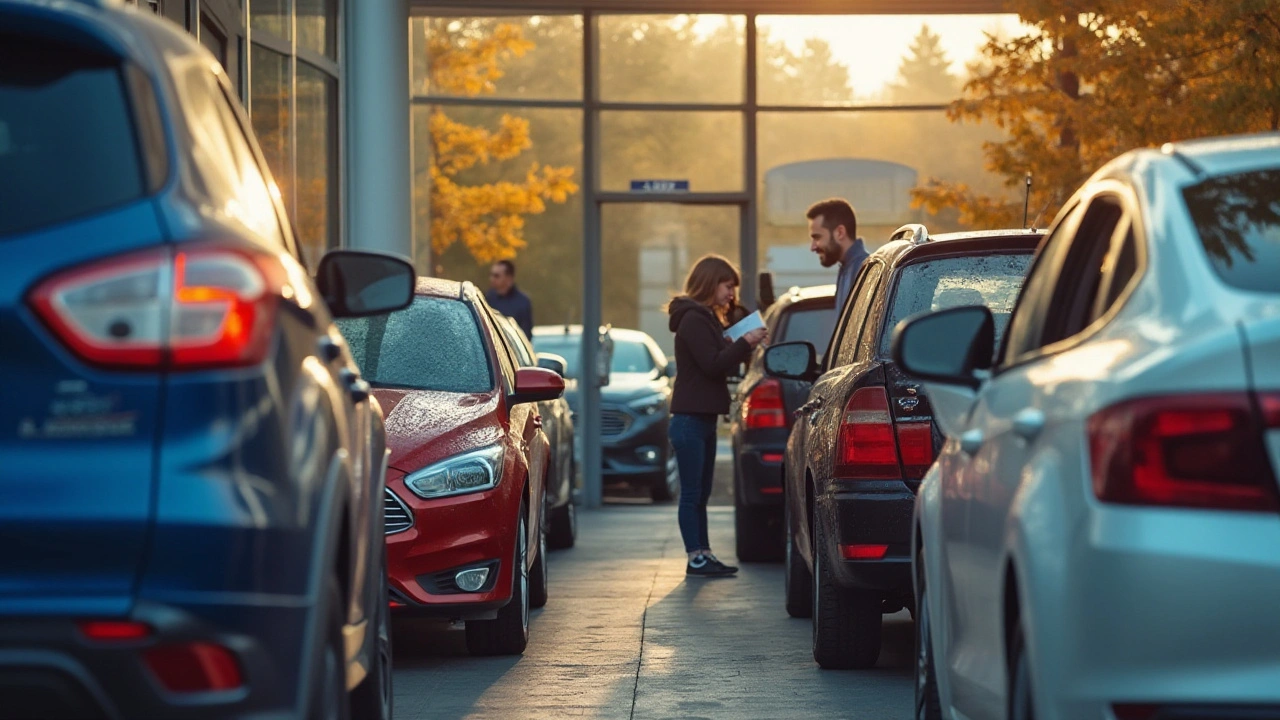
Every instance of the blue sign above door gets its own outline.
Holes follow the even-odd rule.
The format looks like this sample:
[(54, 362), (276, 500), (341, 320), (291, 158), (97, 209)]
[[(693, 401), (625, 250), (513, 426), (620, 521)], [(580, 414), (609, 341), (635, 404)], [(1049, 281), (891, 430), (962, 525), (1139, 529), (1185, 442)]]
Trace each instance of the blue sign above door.
[(630, 180), (630, 191), (640, 193), (669, 193), (690, 192), (690, 184), (688, 180)]

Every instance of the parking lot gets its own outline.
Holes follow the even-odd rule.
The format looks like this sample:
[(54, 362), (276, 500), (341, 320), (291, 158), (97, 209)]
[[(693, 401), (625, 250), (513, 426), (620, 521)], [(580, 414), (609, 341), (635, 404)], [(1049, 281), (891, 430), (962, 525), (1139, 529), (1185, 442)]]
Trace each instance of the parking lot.
[[(530, 645), (522, 657), (475, 658), (467, 656), (461, 631), (415, 621), (395, 623), (395, 701), (397, 718), (699, 718), (762, 718), (807, 717), (891, 720), (910, 717), (912, 708), (912, 623), (906, 611), (886, 619), (884, 647), (878, 667), (868, 672), (820, 671), (810, 653), (810, 621), (788, 618), (782, 606), (782, 568), (776, 564), (746, 564), (737, 578), (685, 580), (682, 547), (672, 506), (611, 504), (602, 510), (582, 513), (578, 547), (551, 554), (551, 599), (532, 619)], [(713, 548), (729, 563), (732, 545), (732, 507), (720, 505), (710, 509)]]

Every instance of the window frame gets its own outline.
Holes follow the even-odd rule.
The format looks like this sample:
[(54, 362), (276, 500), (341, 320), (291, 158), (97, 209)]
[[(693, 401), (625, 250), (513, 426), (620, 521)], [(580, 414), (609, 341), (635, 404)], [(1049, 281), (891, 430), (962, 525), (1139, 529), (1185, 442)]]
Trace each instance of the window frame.
[[(882, 286), (886, 269), (886, 263), (881, 258), (869, 258), (861, 267), (853, 289), (850, 294), (842, 311), (836, 334), (828, 349), (826, 370), (855, 364), (860, 356), (862, 334), (879, 290)], [(862, 309), (862, 317), (859, 323), (852, 356), (848, 363), (840, 363), (839, 359), (843, 351), (844, 342), (850, 331), (854, 311), (863, 297), (867, 297), (867, 303)], [(868, 282), (874, 282), (874, 287), (867, 288)], [(876, 272), (874, 279), (870, 276)]]

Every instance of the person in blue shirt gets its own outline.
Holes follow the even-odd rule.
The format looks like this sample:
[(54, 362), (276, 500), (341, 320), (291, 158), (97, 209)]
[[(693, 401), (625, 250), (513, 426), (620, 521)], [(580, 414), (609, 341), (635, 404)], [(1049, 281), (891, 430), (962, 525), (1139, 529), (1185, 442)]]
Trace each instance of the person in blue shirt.
[(811, 251), (818, 255), (823, 267), (830, 267), (839, 262), (840, 266), (837, 279), (836, 311), (838, 316), (842, 312), (860, 268), (869, 255), (862, 238), (857, 237), (857, 223), (855, 211), (848, 201), (838, 198), (832, 198), (813, 204), (805, 214), (809, 221), (809, 230), (811, 241)]
[(499, 260), (492, 265), (490, 271), (490, 288), (485, 294), (486, 300), (491, 307), (504, 315), (511, 317), (524, 332), (527, 337), (532, 338), (534, 325), (531, 299), (515, 285), (516, 268), (512, 260)]

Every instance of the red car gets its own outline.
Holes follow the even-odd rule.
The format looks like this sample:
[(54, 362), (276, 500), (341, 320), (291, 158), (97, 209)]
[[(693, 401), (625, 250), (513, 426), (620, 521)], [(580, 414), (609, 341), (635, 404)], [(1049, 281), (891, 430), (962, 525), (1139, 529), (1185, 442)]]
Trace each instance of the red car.
[(560, 376), (542, 368), (521, 368), (483, 297), (471, 284), (419, 278), (414, 301), (407, 309), (383, 316), (339, 321), (352, 353), (386, 414), (387, 443), (391, 453), (386, 481), (386, 534), (390, 594), (396, 611), (465, 620), (468, 649), (478, 655), (520, 654), (527, 645), (529, 612), (547, 601), (545, 492), (550, 450), (536, 403), (561, 397), (565, 385)]

